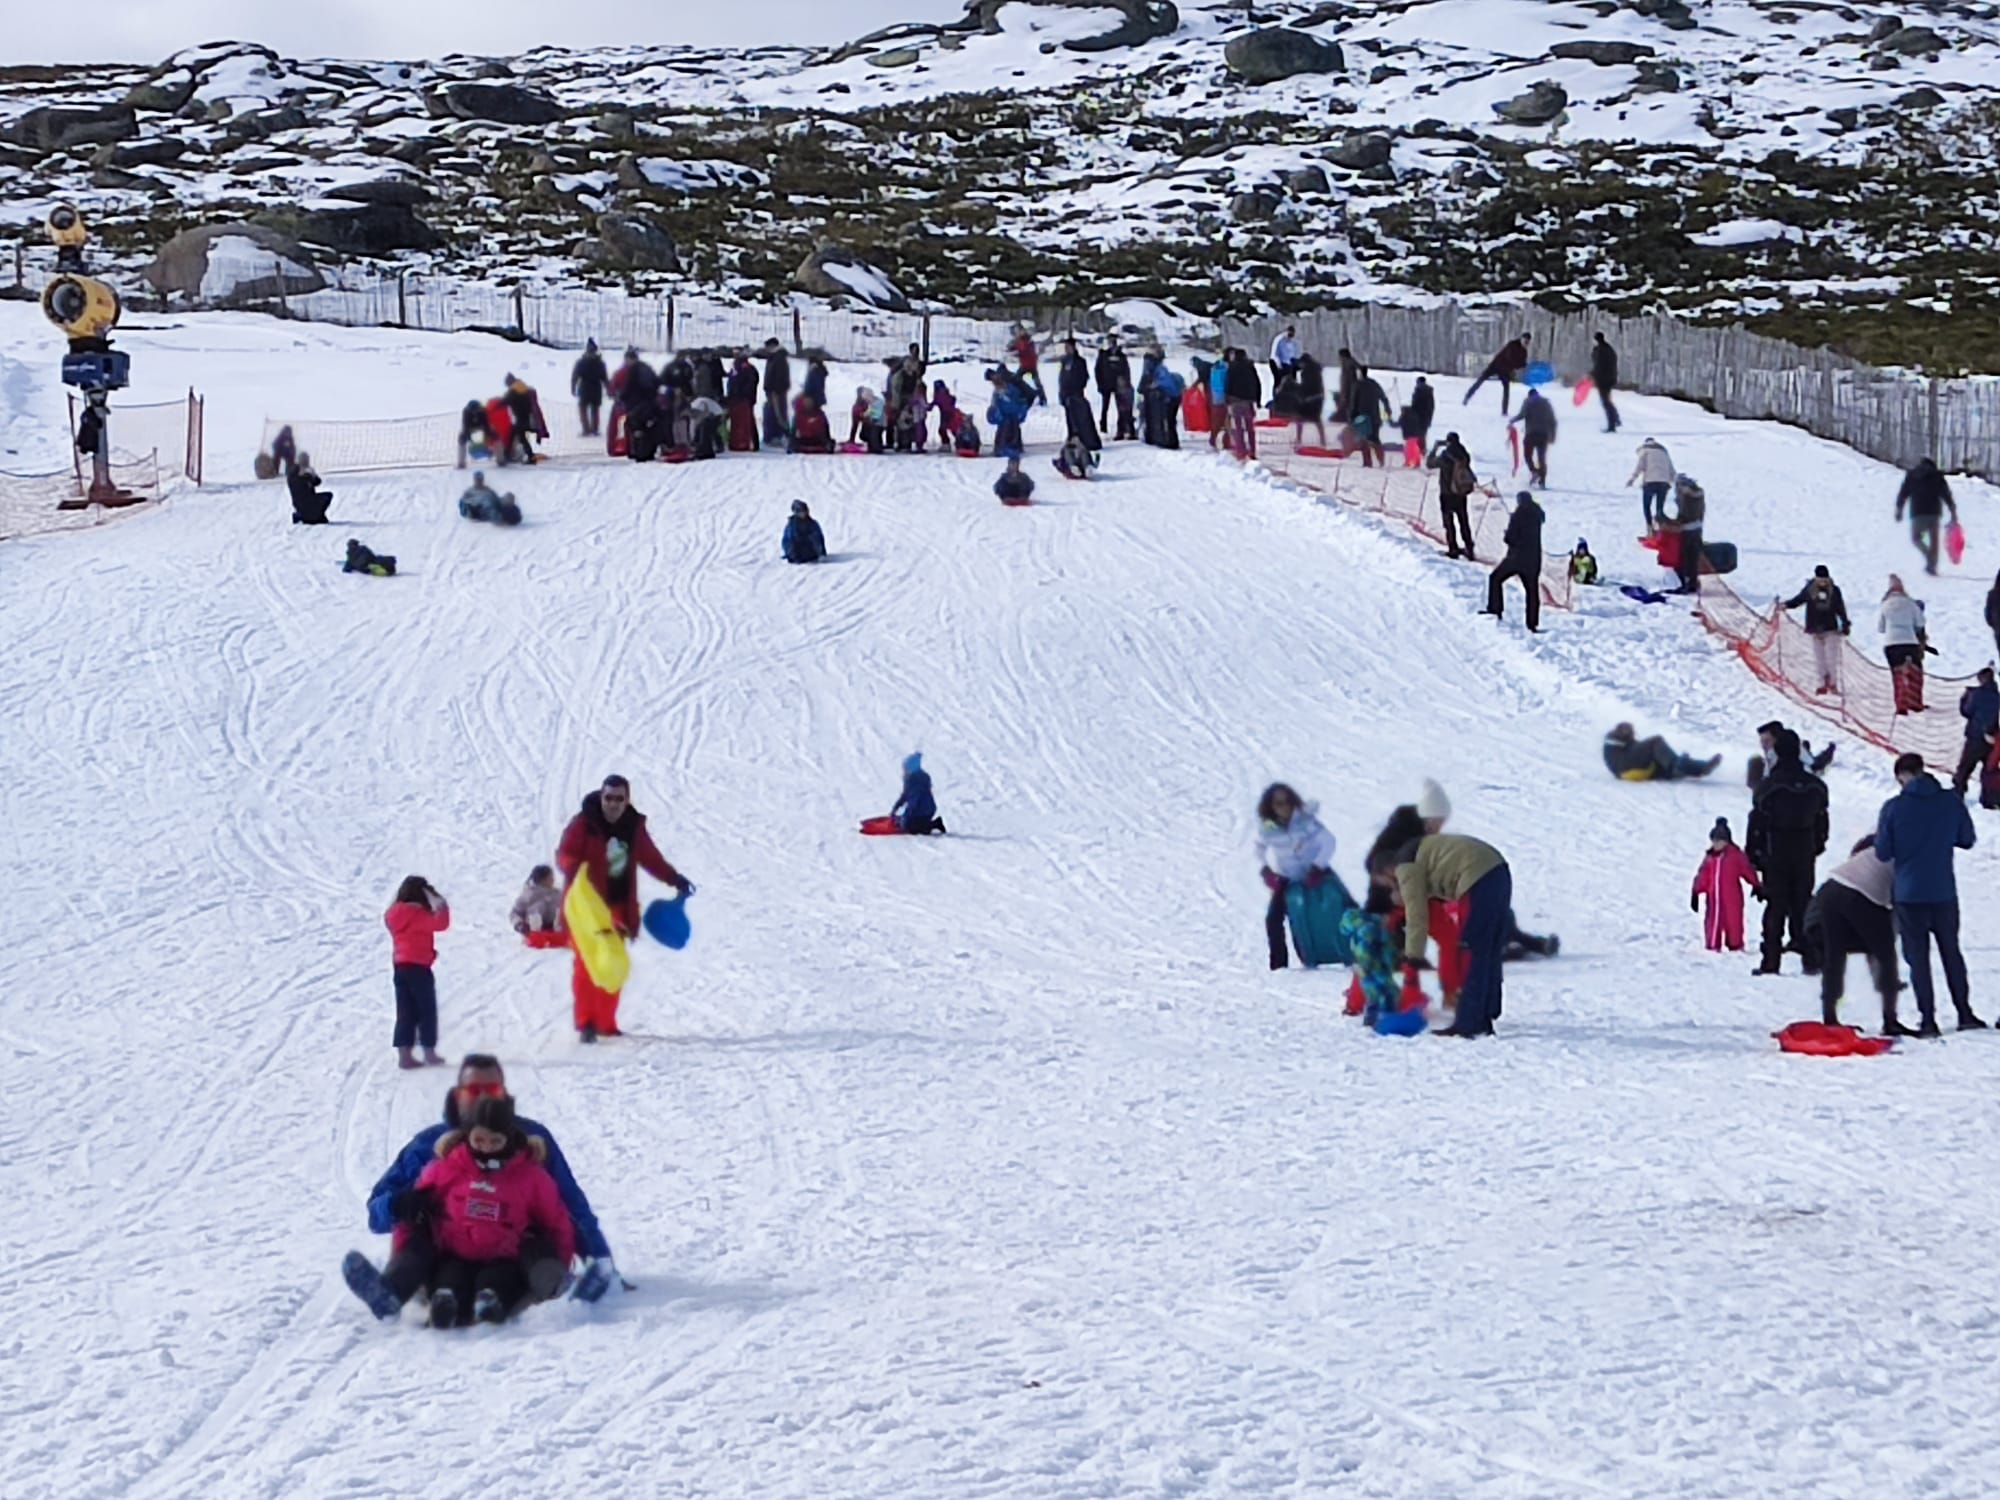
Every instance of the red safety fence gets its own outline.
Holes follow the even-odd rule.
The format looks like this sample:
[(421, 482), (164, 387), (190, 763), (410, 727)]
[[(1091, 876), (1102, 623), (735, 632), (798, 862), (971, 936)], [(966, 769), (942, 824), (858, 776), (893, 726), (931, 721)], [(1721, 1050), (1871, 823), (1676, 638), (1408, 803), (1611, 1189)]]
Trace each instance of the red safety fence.
[[(1361, 457), (1338, 458), (1299, 454), (1291, 427), (1260, 428), (1257, 433), (1258, 461), (1273, 472), (1342, 503), (1399, 521), (1417, 534), (1441, 546), (1445, 544), (1444, 520), (1432, 470), (1404, 467), (1401, 448), (1389, 449), (1387, 467), (1364, 467)], [(1478, 564), (1487, 569), (1497, 564), (1505, 553), (1504, 535), (1511, 508), (1491, 476), (1483, 478), (1487, 488), (1474, 493), (1467, 507)], [(1573, 607), (1573, 584), (1568, 574), (1569, 554), (1545, 552), (1541, 576), (1542, 596), (1548, 606), (1566, 610)]]
[(1956, 765), (1964, 742), (1964, 722), (1956, 710), (1961, 693), (1974, 679), (1930, 677), (1922, 683), (1922, 707), (1914, 712), (1899, 711), (1894, 677), (1885, 663), (1868, 658), (1847, 639), (1840, 640), (1834, 692), (1820, 693), (1822, 680), (1813, 642), (1797, 618), (1774, 603), (1761, 613), (1715, 575), (1703, 577), (1697, 610), (1705, 626), (1728, 643), (1756, 676), (1811, 713), (1882, 749), (1897, 754), (1912, 750), (1922, 755), (1928, 767), (1948, 773)]

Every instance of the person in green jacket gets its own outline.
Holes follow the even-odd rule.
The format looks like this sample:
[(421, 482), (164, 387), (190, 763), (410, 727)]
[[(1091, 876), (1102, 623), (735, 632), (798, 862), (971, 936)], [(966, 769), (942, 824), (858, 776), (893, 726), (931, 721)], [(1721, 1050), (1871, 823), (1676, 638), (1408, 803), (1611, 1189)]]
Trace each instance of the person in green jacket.
[(1502, 1008), (1503, 962), (1512, 898), (1511, 873), (1503, 855), (1491, 846), (1470, 836), (1431, 831), (1418, 844), (1412, 857), (1395, 872), (1405, 908), (1404, 961), (1406, 970), (1429, 967), (1425, 955), (1429, 937), (1429, 904), (1432, 899), (1467, 902), (1461, 938), (1468, 959), (1455, 1022), (1438, 1034), (1466, 1038), (1491, 1035)]

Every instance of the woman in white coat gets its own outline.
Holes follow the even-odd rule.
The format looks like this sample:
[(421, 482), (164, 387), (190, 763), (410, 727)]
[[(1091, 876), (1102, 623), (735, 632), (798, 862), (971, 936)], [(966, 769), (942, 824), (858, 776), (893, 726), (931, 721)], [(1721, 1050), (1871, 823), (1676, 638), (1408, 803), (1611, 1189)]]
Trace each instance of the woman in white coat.
[(1263, 879), (1271, 893), (1266, 922), (1271, 970), (1287, 968), (1286, 930), (1287, 922), (1286, 891), (1296, 881), (1315, 888), (1328, 878), (1335, 851), (1335, 838), (1316, 817), (1317, 804), (1304, 802), (1288, 784), (1276, 783), (1266, 789), (1258, 803), (1259, 830), (1256, 843), (1263, 863)]
[(1900, 714), (1922, 711), (1923, 658), (1926, 650), (1926, 626), (1924, 604), (1908, 595), (1899, 576), (1891, 574), (1879, 613), (1878, 628), (1884, 639), (1885, 658), (1895, 681), (1896, 712)]

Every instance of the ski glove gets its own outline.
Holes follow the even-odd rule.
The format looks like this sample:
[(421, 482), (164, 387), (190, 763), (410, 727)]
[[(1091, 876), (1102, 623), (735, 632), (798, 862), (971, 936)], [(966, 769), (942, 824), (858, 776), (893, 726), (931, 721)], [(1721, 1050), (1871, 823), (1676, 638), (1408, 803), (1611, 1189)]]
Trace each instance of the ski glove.
[(1283, 877), (1274, 870), (1267, 868), (1261, 871), (1262, 878), (1268, 889), (1275, 893), (1283, 890), (1286, 883)]
[(431, 1189), (412, 1187), (397, 1193), (391, 1201), (392, 1216), (397, 1222), (413, 1227), (419, 1227), (428, 1223), (437, 1215), (438, 1203)]
[(1691, 896), (1690, 901), (1690, 911), (1698, 914), (1700, 910), (1699, 896)]
[(674, 888), (679, 896), (684, 899), (694, 894), (696, 888), (693, 883), (684, 876), (679, 876), (674, 883)]

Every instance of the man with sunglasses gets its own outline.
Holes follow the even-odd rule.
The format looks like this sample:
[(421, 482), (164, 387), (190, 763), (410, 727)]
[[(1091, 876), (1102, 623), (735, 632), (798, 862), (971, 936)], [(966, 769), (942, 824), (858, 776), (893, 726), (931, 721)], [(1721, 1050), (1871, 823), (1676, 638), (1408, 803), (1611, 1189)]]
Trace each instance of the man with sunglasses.
[[(367, 1205), (369, 1228), (377, 1234), (389, 1233), (396, 1227), (395, 1204), (400, 1195), (415, 1185), (419, 1174), (436, 1158), (438, 1141), (448, 1133), (460, 1129), (482, 1098), (509, 1097), (500, 1061), (490, 1054), (468, 1054), (461, 1064), (456, 1085), (446, 1096), (442, 1123), (428, 1127), (413, 1137), (370, 1191)], [(617, 1276), (611, 1252), (588, 1200), (576, 1181), (552, 1132), (544, 1124), (517, 1114), (517, 1125), (522, 1134), (541, 1138), (547, 1147), (546, 1169), (554, 1179), (574, 1225), (578, 1252), (590, 1262), (576, 1286), (575, 1295), (594, 1302)], [(533, 1300), (546, 1300), (558, 1293), (569, 1270), (545, 1239), (531, 1235), (523, 1244), (521, 1258)], [(409, 1279), (397, 1276), (392, 1255), (390, 1266), (383, 1269), (383, 1280), (399, 1286)]]
[[(584, 797), (581, 809), (563, 831), (555, 861), (569, 883), (585, 870), (607, 906), (619, 933), (629, 940), (641, 927), (636, 875), (641, 868), (685, 896), (693, 886), (664, 858), (647, 831), (645, 816), (632, 807), (629, 783), (623, 775), (607, 775), (600, 788)], [(617, 1013), (620, 994), (597, 987), (578, 955), (573, 962), (573, 1018), (581, 1041), (592, 1044), (601, 1036), (618, 1036)]]

